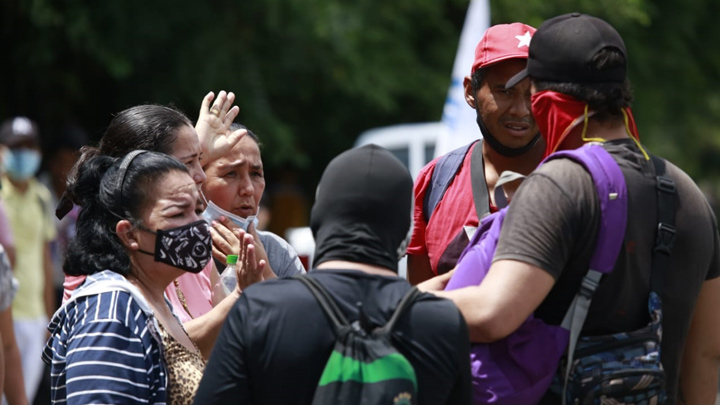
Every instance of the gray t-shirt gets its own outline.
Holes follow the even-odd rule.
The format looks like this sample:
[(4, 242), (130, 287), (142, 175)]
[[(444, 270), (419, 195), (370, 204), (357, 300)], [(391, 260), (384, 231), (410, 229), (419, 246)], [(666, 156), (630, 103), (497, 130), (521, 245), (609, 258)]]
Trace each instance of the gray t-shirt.
[(258, 231), (258, 234), (268, 256), (269, 263), (275, 274), (279, 277), (288, 277), (304, 273), (305, 271), (297, 253), (291, 245), (279, 236), (273, 233), (265, 231)]
[[(509, 259), (525, 262), (540, 267), (555, 278), (556, 284), (534, 314), (539, 318), (554, 326), (560, 323), (588, 268), (590, 257), (594, 249), (599, 220), (599, 205), (594, 184), (589, 174), (578, 164), (566, 159), (557, 159), (543, 165), (524, 181), (515, 196), (504, 221), (494, 260)], [(628, 188), (628, 218), (625, 239), (613, 272), (604, 277), (595, 295), (582, 334), (593, 335), (635, 330), (649, 323), (647, 303), (650, 286), (651, 262), (657, 224), (656, 182), (653, 164), (646, 160), (631, 140), (605, 142), (605, 147), (620, 165)], [(715, 217), (702, 193), (687, 174), (669, 162), (666, 170), (677, 186), (676, 240), (671, 255), (662, 298), (664, 319), (663, 324), (662, 359), (668, 378), (668, 403), (674, 403), (682, 351), (697, 297), (703, 281), (719, 276), (720, 269), (720, 245)]]

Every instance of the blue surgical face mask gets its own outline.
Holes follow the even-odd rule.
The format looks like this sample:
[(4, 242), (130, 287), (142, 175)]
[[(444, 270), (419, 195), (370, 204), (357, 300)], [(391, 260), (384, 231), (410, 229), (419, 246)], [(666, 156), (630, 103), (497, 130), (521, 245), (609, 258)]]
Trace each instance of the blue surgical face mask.
[(5, 168), (9, 177), (15, 180), (24, 181), (32, 177), (37, 171), (40, 165), (41, 159), (41, 155), (37, 150), (25, 148), (18, 148), (14, 149), (7, 149), (3, 156)]
[(219, 221), (220, 216), (224, 216), (233, 222), (237, 226), (247, 231), (251, 223), (254, 223), (256, 229), (258, 222), (257, 215), (253, 215), (243, 218), (237, 215), (231, 213), (219, 207), (211, 201), (209, 201), (205, 210), (201, 215), (208, 223), (212, 223), (213, 219)]

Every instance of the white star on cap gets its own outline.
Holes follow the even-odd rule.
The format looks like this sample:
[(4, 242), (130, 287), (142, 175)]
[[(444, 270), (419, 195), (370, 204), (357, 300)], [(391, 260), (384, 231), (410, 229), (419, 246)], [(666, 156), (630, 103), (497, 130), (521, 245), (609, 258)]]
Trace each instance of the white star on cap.
[(529, 47), (531, 39), (531, 36), (528, 30), (524, 35), (520, 36), (515, 36), (515, 38), (519, 40), (518, 48), (522, 47), (523, 46), (527, 46)]

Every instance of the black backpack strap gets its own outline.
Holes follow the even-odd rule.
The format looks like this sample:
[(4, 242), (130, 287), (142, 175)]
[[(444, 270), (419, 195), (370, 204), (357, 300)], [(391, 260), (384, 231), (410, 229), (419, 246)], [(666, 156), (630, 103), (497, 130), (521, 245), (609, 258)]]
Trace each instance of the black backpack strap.
[(469, 149), (476, 143), (481, 146), (482, 139), (478, 142), (474, 142), (463, 146), (452, 151), (442, 156), (437, 162), (423, 200), (423, 210), (425, 222), (428, 223), (435, 209), (440, 201), (443, 197), (449, 185), (459, 169)]
[(410, 308), (422, 293), (416, 287), (412, 287), (404, 296), (399, 302), (394, 312), (391, 317), (388, 321), (379, 331), (380, 334), (390, 334), (392, 331), (397, 321), (402, 315), (406, 309)]
[(327, 291), (318, 281), (307, 275), (300, 275), (292, 277), (303, 283), (310, 291), (326, 314), (331, 320), (337, 330), (349, 326), (347, 319), (337, 306), (334, 300), (332, 299)]
[(482, 152), (482, 140), (472, 149), (471, 162), (471, 182), (473, 199), (477, 216), (479, 221), (490, 212), (488, 191), (484, 172), (484, 168)]
[(669, 263), (669, 257), (676, 238), (675, 217), (675, 201), (676, 187), (674, 181), (666, 173), (666, 162), (657, 156), (651, 155), (651, 159), (655, 168), (657, 196), (657, 211), (658, 222), (655, 245), (653, 249), (652, 264), (651, 289), (661, 298), (664, 283), (665, 274)]

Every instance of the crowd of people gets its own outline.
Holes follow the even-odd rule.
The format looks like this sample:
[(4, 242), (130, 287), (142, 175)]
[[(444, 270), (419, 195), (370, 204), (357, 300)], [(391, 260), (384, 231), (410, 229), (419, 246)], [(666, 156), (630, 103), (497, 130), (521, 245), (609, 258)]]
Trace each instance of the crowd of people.
[[(394, 404), (523, 403), (493, 383), (494, 364), (480, 364), (478, 350), (507, 356), (499, 344), (520, 331), (528, 320), (570, 330), (565, 360), (554, 362), (549, 378), (536, 378), (532, 369), (509, 389), (519, 391), (526, 380), (546, 379), (531, 403), (594, 403), (715, 403), (720, 366), (720, 239), (712, 210), (694, 182), (672, 163), (652, 156), (641, 142), (631, 111), (632, 93), (627, 75), (628, 53), (618, 32), (608, 22), (575, 12), (546, 20), (538, 29), (521, 23), (495, 25), (485, 32), (464, 85), (467, 105), (476, 111), (480, 139), (434, 160), (413, 181), (406, 167), (388, 151), (372, 144), (341, 153), (328, 164), (318, 185), (310, 222), (316, 246), (312, 270), (306, 273), (295, 250), (278, 235), (257, 229), (257, 216), (265, 188), (260, 137), (235, 121), (238, 111), (233, 93), (206, 94), (195, 122), (175, 108), (152, 104), (133, 106), (114, 115), (96, 148), (71, 129), (53, 143), (42, 182), (35, 177), (41, 162), (39, 128), (28, 117), (14, 117), (0, 126), (3, 176), (0, 203), (0, 383), (4, 404), (32, 404), (47, 364), (52, 403), (286, 404), (379, 402), (385, 393)], [(628, 373), (639, 372), (636, 362), (596, 385), (578, 377), (579, 392), (568, 383), (581, 356), (575, 341), (630, 334), (651, 324), (656, 350), (638, 357), (658, 361), (658, 378), (631, 380)], [(593, 174), (571, 158), (552, 154), (587, 147), (600, 147), (621, 172), (623, 190), (608, 197), (626, 204), (627, 221), (608, 217)], [(625, 230), (606, 275), (594, 270), (596, 247), (608, 226)], [(444, 290), (461, 270), (485, 274), (480, 283)], [(220, 274), (235, 255), (235, 288), (219, 289)], [(586, 301), (580, 327), (566, 328), (566, 312)], [(476, 248), (491, 249), (491, 263), (481, 270)], [(408, 282), (398, 277), (398, 259), (408, 254)], [(488, 224), (499, 227), (496, 245), (488, 246)], [(373, 361), (364, 363), (357, 351), (368, 344)], [(397, 383), (407, 375), (411, 385)]]

